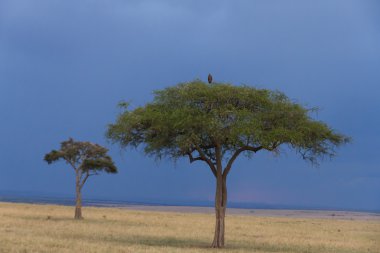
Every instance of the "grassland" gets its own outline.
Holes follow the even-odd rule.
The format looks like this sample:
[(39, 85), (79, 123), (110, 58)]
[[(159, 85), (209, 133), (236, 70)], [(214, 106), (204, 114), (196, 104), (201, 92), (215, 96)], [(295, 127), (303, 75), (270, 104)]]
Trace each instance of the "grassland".
[(64, 206), (0, 203), (0, 252), (42, 253), (47, 252), (61, 253), (114, 252), (240, 252), (271, 253), (275, 252), (302, 253), (328, 253), (332, 252), (341, 253), (345, 252), (356, 253), (365, 252), (380, 253), (380, 220), (348, 220), (276, 217), (259, 217), (243, 215), (230, 215), (226, 217), (226, 249), (218, 250), (208, 248), (212, 240), (214, 225), (214, 214), (145, 211), (110, 208), (85, 207), (83, 211), (85, 219), (80, 221), (72, 220), (74, 208)]

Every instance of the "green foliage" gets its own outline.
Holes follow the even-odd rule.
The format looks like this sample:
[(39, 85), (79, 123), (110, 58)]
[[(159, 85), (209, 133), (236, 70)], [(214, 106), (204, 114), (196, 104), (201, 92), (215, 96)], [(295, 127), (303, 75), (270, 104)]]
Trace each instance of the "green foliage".
[(81, 142), (75, 141), (70, 138), (70, 139), (61, 143), (61, 149), (57, 151), (58, 150), (53, 150), (49, 153), (45, 155), (44, 160), (49, 164), (50, 164), (59, 160), (65, 160), (69, 164), (76, 170), (88, 173), (91, 171), (95, 173), (98, 171), (104, 171), (108, 173), (117, 173), (117, 169), (113, 162), (111, 157), (107, 155), (108, 149), (96, 144), (89, 142)]
[(232, 158), (246, 151), (256, 152), (261, 149), (280, 153), (279, 146), (286, 145), (300, 153), (303, 158), (315, 163), (322, 157), (327, 156), (331, 157), (335, 155), (335, 148), (345, 143), (349, 142), (349, 138), (336, 132), (324, 123), (311, 118), (310, 114), (313, 109), (309, 109), (291, 100), (281, 92), (255, 88), (247, 86), (236, 86), (224, 83), (207, 84), (199, 80), (181, 84), (155, 92), (154, 101), (133, 110), (128, 110), (128, 104), (122, 104), (123, 111), (118, 117), (116, 122), (108, 126), (107, 137), (114, 142), (118, 143), (123, 147), (137, 147), (143, 143), (145, 152), (158, 158), (165, 156), (173, 158), (188, 156), (190, 161), (201, 160), (216, 163), (215, 147), (220, 147), (222, 155), (225, 159), (227, 153)]

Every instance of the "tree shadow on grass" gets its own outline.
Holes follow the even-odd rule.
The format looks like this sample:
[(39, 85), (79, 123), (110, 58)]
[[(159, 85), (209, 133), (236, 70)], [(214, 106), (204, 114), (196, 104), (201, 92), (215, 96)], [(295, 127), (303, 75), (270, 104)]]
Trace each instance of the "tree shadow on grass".
[[(233, 251), (234, 252), (251, 252), (255, 251), (274, 252), (272, 253), (281, 252), (297, 253), (312, 252), (320, 252), (318, 251), (302, 248), (292, 247), (287, 245), (264, 243), (260, 243), (256, 242), (251, 244), (246, 244), (244, 243), (240, 244), (236, 242), (226, 243), (226, 247), (222, 249), (215, 249), (211, 248), (211, 244), (212, 240), (206, 240), (190, 238), (189, 239), (170, 236), (156, 236), (134, 235), (128, 237), (112, 236), (108, 236), (100, 238), (96, 238), (83, 235), (79, 237), (82, 240), (87, 240), (91, 241), (94, 240), (98, 241), (100, 240), (109, 243), (113, 243), (121, 245), (139, 245), (151, 247), (156, 247), (184, 249), (215, 250), (227, 252)], [(78, 235), (76, 238), (78, 239)]]

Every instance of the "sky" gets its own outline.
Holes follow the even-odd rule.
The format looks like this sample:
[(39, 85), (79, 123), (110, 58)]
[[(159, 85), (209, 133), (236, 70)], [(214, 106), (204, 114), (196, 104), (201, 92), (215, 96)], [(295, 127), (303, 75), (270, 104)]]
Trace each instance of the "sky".
[(44, 196), (74, 196), (74, 173), (64, 162), (48, 165), (43, 160), (44, 154), (59, 147), (60, 142), (72, 137), (77, 140), (95, 142), (108, 147), (120, 171), (117, 175), (102, 174), (89, 180), (83, 190), (83, 197), (155, 203), (182, 203), (213, 202), (216, 182), (207, 166), (201, 163), (189, 164), (186, 158), (175, 163), (169, 159), (158, 161), (144, 155), (142, 150), (123, 150), (106, 140), (105, 133), (108, 124), (113, 123), (120, 111), (116, 105), (121, 101), (130, 101), (133, 107), (141, 106), (153, 99), (152, 91), (199, 78), (206, 81), (208, 73), (212, 73), (215, 81), (283, 91), (293, 100), (311, 107), (317, 106), (321, 109), (314, 117), (327, 123), (334, 129), (353, 138), (352, 143), (339, 149), (337, 158), (323, 161), (319, 167), (313, 167), (290, 150), (279, 156), (259, 151), (252, 159), (240, 157), (229, 175), (228, 190), (230, 203), (259, 203), (271, 205), (342, 209), (380, 210), (380, 55), (380, 2), (376, 0), (287, 0), (184, 1), (156, 0), (90, 0), (77, 1), (71, 0), (0, 0), (0, 195), (19, 194), (32, 194)]

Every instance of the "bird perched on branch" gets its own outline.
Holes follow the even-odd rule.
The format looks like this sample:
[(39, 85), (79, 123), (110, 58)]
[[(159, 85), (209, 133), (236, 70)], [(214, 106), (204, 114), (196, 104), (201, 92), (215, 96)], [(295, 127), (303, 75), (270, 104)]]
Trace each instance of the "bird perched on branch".
[(210, 73), (208, 76), (208, 83), (211, 84), (213, 79), (212, 75)]

